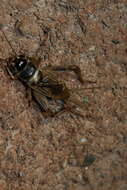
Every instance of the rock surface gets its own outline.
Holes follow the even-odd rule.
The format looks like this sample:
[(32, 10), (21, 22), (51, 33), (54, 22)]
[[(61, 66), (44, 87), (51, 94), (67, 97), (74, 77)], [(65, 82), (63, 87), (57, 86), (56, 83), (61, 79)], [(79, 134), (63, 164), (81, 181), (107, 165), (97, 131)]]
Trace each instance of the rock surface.
[[(81, 69), (84, 80), (96, 81), (96, 84), (86, 84), (85, 87), (103, 86), (106, 88), (94, 89), (82, 89), (75, 92), (77, 96), (86, 108), (84, 112), (85, 118), (83, 119), (66, 113), (56, 118), (50, 119), (44, 119), (36, 104), (29, 107), (25, 92), (25, 87), (18, 81), (11, 81), (5, 69), (6, 63), (4, 60), (13, 55), (13, 51), (5, 39), (2, 32), (0, 30), (0, 189), (3, 190), (102, 190), (127, 190), (127, 82), (127, 4), (125, 0), (116, 0), (112, 1), (98, 0), (24, 0), (1, 0), (0, 7), (0, 29), (4, 31), (12, 46), (18, 54), (22, 52), (29, 56), (35, 56), (35, 53), (42, 58), (41, 67), (46, 64), (59, 65), (77, 64)], [(63, 78), (67, 83), (70, 88), (83, 88), (76, 80), (75, 75), (63, 73)], [(88, 161), (89, 155), (92, 155), (93, 161)], [(84, 164), (87, 157), (87, 162), (92, 164)]]

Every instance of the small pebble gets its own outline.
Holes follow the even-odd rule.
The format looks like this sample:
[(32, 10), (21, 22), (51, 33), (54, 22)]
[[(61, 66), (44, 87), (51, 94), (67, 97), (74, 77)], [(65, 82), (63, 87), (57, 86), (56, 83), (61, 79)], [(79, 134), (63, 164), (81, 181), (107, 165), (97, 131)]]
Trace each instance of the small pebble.
[(86, 143), (88, 141), (85, 137), (81, 139), (80, 140), (81, 143)]
[(96, 47), (97, 46), (91, 46), (89, 49), (89, 51), (95, 51)]

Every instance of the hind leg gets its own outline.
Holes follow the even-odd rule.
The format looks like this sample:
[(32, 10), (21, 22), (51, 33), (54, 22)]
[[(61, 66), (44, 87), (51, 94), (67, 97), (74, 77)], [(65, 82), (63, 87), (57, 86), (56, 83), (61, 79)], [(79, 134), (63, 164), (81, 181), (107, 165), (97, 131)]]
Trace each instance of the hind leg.
[(83, 115), (79, 112), (76, 110), (75, 109), (73, 106), (67, 106), (58, 112), (53, 115), (56, 116), (62, 115), (62, 114), (67, 112), (72, 114), (73, 115), (74, 115), (84, 118), (84, 115)]
[(70, 65), (66, 66), (49, 66), (50, 69), (54, 71), (73, 71), (76, 75), (78, 80), (83, 84), (84, 82), (83, 77), (82, 79), (81, 71), (79, 67), (75, 65)]
[(67, 112), (77, 116), (79, 116), (83, 118), (85, 117), (80, 113), (80, 112), (76, 110), (75, 105), (73, 106), (70, 104), (69, 104), (68, 100), (67, 102), (61, 104), (61, 109), (55, 113), (54, 114), (55, 117), (61, 115), (62, 115), (62, 114)]

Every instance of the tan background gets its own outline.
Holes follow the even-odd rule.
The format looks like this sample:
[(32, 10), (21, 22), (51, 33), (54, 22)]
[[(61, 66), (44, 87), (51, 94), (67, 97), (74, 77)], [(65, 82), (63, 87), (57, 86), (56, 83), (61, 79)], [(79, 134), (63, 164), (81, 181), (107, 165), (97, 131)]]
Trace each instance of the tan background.
[[(123, 0), (37, 0), (0, 0), (0, 27), (6, 34), (13, 47), (18, 54), (22, 52), (29, 56), (34, 56), (38, 48), (38, 54), (42, 59), (41, 67), (48, 63), (54, 65), (63, 64), (76, 64), (81, 68), (84, 79), (96, 81), (96, 84), (87, 85), (86, 87), (99, 86), (106, 86), (106, 89), (82, 90), (74, 93), (86, 107), (84, 112), (85, 120), (66, 113), (54, 119), (44, 119), (35, 103), (28, 107), (28, 102), (25, 95), (25, 87), (18, 81), (14, 81), (10, 80), (5, 69), (6, 62), (0, 61), (0, 168), (0, 189), (3, 190), (102, 190), (127, 190), (127, 88), (127, 48), (127, 3)], [(0, 33), (0, 58), (5, 59), (12, 55), (13, 53), (1, 31)], [(70, 88), (76, 87), (80, 88), (82, 86), (76, 80), (75, 75), (64, 74), (64, 78)], [(87, 107), (87, 100), (91, 104)], [(90, 163), (90, 158), (95, 161)]]

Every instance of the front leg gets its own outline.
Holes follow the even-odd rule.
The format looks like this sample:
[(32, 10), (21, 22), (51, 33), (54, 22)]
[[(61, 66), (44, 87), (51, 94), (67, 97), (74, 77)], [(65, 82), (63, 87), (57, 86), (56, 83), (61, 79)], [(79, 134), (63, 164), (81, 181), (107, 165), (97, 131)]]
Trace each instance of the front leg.
[[(4, 59), (0, 58), (0, 63), (2, 63), (2, 67), (3, 67), (4, 72), (8, 72), (7, 73), (10, 77), (10, 79), (15, 80), (16, 80), (18, 79), (14, 76), (13, 75), (10, 70), (9, 67), (9, 59)], [(8, 63), (5, 65), (3, 63), (4, 63)]]
[(6, 66), (6, 70), (10, 77), (10, 79), (14, 80), (18, 80), (16, 79), (18, 78), (13, 75), (8, 67), (9, 66)]

